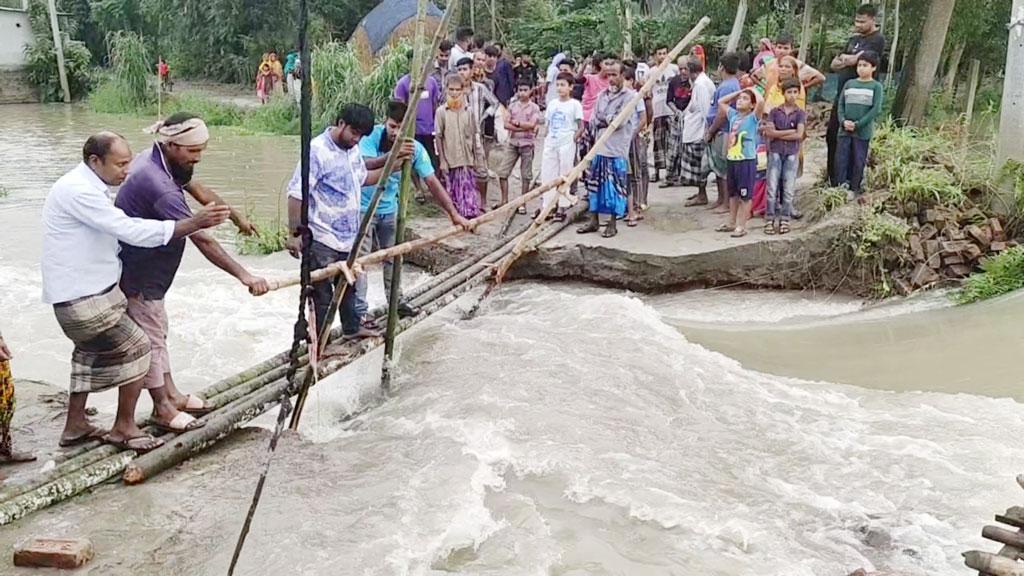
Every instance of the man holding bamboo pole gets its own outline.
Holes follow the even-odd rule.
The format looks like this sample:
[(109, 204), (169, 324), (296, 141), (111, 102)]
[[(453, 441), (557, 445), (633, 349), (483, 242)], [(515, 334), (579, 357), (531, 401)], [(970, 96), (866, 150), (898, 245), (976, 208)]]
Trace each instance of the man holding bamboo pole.
[[(374, 128), (373, 111), (361, 104), (347, 104), (340, 110), (335, 123), (311, 141), (309, 184), (309, 229), (313, 240), (311, 268), (316, 269), (347, 260), (359, 230), (361, 189), (365, 185), (375, 185), (381, 179), (386, 157), (365, 161), (359, 147), (360, 140)], [(293, 257), (299, 258), (302, 250), (301, 205), (301, 163), (299, 163), (288, 186), (289, 238), (286, 245)], [(362, 327), (356, 309), (356, 293), (346, 289), (340, 307), (344, 339), (356, 339), (378, 336), (376, 332)], [(333, 317), (327, 318), (334, 293), (334, 282), (328, 279), (313, 283), (313, 296), (317, 331), (322, 331), (325, 325), (333, 324)], [(398, 156), (401, 161), (411, 158), (414, 150), (413, 141), (402, 141)], [(399, 169), (402, 162), (395, 162), (394, 169)]]
[[(369, 227), (362, 248), (363, 255), (373, 250), (386, 249), (395, 246), (400, 174), (394, 173), (389, 176), (388, 182)], [(408, 107), (404, 101), (394, 100), (389, 102), (385, 124), (376, 126), (372, 132), (360, 141), (359, 148), (366, 162), (374, 164), (386, 160), (386, 156), (400, 136), (401, 123)], [(414, 144), (414, 151), (411, 162), (413, 171), (456, 226), (468, 227), (468, 221), (458, 213), (447, 192), (437, 177), (428, 150), (418, 139)], [(366, 300), (367, 284), (366, 274), (360, 274), (356, 282), (357, 316), (365, 321), (368, 305)], [(361, 213), (366, 214), (375, 189), (374, 185), (362, 188), (361, 201)], [(386, 294), (390, 294), (393, 264), (390, 259), (383, 262), (383, 274)], [(399, 304), (399, 315), (412, 316), (416, 311), (403, 302)], [(368, 328), (375, 329), (373, 323), (364, 323)]]

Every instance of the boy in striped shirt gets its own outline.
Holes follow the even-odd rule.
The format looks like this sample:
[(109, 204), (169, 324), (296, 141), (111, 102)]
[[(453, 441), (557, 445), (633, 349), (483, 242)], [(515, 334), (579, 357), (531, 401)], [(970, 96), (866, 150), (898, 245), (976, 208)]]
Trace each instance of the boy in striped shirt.
[(842, 88), (837, 112), (840, 129), (837, 141), (836, 164), (834, 179), (838, 186), (847, 186), (851, 199), (861, 196), (864, 172), (867, 162), (870, 141), (874, 133), (875, 122), (881, 112), (884, 98), (883, 85), (873, 78), (879, 62), (879, 57), (876, 53), (868, 51), (859, 56), (857, 66), (857, 78), (847, 81)]

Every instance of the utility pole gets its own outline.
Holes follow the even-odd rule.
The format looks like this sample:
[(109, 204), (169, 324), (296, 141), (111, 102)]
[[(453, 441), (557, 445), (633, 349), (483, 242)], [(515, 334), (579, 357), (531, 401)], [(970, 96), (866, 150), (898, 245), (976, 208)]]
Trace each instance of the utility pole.
[(624, 21), (623, 32), (623, 52), (624, 58), (629, 59), (633, 58), (632, 39), (632, 29), (633, 25), (632, 10), (632, 0), (623, 0), (622, 4), (623, 8)]
[(1021, 136), (1024, 132), (1024, 76), (1021, 72), (1024, 68), (1024, 0), (1014, 0), (1009, 25), (1009, 35), (1003, 93), (1001, 107), (997, 156), (997, 166), (1001, 167), (1008, 159), (1024, 162), (1024, 140)]
[(71, 97), (66, 72), (63, 50), (63, 46), (60, 33), (55, 0), (49, 0), (49, 11), (51, 28), (58, 67), (59, 80), (63, 94), (63, 99), (64, 103), (71, 103)]

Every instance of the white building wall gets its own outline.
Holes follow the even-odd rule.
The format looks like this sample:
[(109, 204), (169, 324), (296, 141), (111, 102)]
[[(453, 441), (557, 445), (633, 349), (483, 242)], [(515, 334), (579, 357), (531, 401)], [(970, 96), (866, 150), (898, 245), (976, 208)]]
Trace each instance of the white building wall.
[(25, 65), (25, 57), (24, 52), (26, 45), (32, 42), (32, 35), (27, 12), (19, 10), (0, 8), (0, 68), (17, 68)]

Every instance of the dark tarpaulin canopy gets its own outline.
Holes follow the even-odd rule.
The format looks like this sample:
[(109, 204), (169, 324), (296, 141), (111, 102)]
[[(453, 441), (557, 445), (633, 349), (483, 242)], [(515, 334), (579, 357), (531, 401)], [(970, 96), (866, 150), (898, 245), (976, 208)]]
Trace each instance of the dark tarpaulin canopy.
[[(372, 53), (376, 54), (382, 48), (387, 45), (393, 32), (407, 20), (415, 18), (417, 11), (417, 0), (383, 0), (365, 16), (356, 29), (361, 29), (366, 33)], [(428, 2), (427, 11), (427, 16), (440, 19), (444, 13), (432, 2)]]

